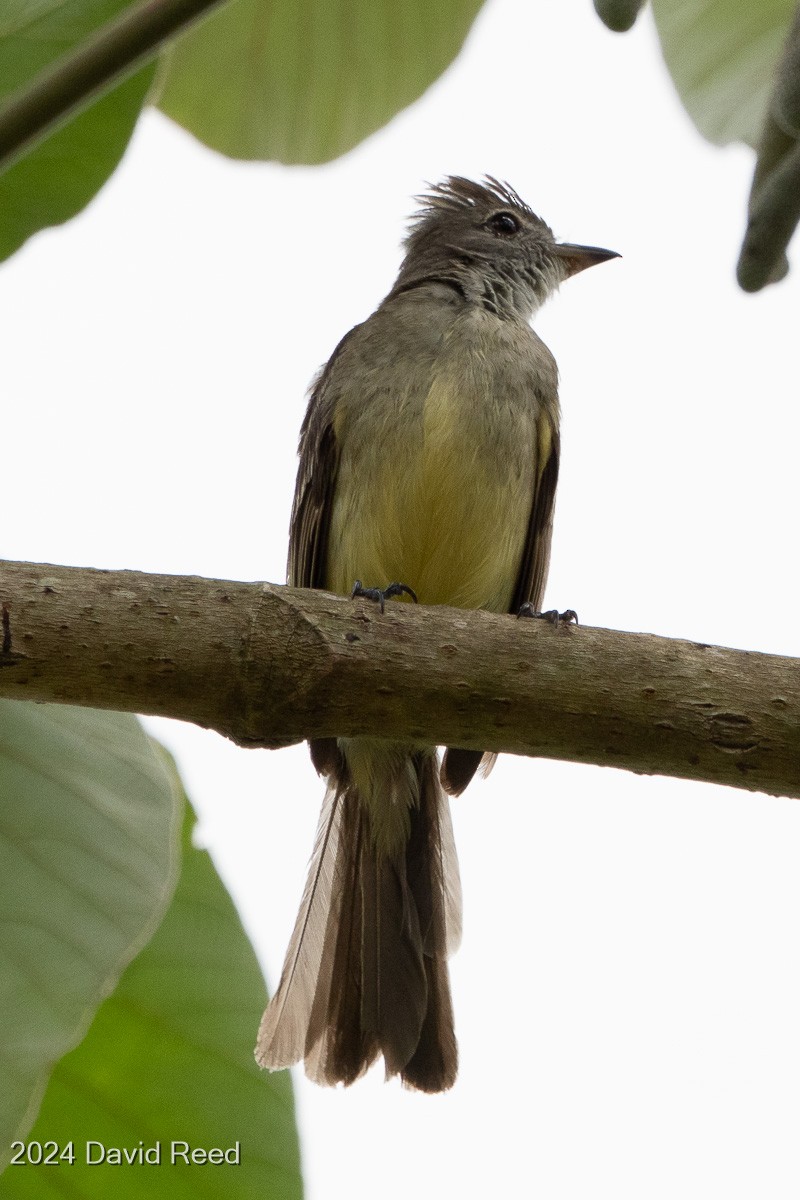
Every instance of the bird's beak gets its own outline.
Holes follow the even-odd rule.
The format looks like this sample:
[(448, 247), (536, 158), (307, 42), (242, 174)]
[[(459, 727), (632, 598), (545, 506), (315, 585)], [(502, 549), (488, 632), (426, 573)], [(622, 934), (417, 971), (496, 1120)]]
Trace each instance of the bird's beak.
[(563, 260), (566, 267), (566, 277), (571, 276), (587, 268), (620, 256), (617, 252), (597, 247), (565, 243), (555, 245), (554, 251), (557, 257)]

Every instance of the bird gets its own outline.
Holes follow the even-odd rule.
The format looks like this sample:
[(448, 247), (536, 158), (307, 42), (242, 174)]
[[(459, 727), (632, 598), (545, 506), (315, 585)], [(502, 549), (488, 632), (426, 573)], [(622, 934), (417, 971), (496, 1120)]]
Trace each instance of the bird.
[[(291, 520), (288, 583), (383, 602), (394, 598), (501, 613), (540, 614), (548, 568), (560, 447), (557, 364), (530, 324), (534, 314), (567, 277), (617, 256), (613, 250), (562, 242), (510, 185), (488, 174), (480, 181), (450, 175), (418, 197), (395, 284), (372, 315), (345, 335), (313, 383), (300, 435), (298, 472)], [(440, 765), (436, 746), (394, 738), (324, 738), (310, 741), (311, 762), (328, 783), (308, 875), (280, 981), (261, 1022), (256, 1050), (258, 1064), (275, 1071), (303, 1060), (307, 1077), (322, 1085), (351, 1084), (382, 1056), (387, 1079), (398, 1075), (404, 1087), (428, 1093), (447, 1091), (457, 1079), (458, 1055), (447, 961), (461, 936), (461, 890), (448, 796), (460, 796), (481, 765), (487, 771), (495, 756), (460, 747), (446, 748)]]

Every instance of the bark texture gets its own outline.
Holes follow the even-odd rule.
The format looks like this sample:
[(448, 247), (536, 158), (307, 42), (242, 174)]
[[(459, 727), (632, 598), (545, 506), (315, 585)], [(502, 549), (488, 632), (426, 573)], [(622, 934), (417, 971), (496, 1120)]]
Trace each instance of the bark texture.
[(569, 760), (725, 784), (785, 796), (800, 797), (800, 664), (791, 659), (645, 635), (578, 626), (561, 626), (480, 612), (389, 602), (383, 615), (371, 602), (275, 585), (20, 563), (0, 563), (0, 696), (174, 717), (216, 730), (242, 746), (278, 748), (311, 737), (370, 735), (413, 738), (437, 744)]

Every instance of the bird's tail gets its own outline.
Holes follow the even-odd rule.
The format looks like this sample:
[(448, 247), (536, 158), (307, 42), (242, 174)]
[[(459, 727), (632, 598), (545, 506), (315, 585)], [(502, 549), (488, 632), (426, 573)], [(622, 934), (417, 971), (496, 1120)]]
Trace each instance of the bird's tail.
[(408, 804), (399, 848), (382, 850), (374, 794), (366, 804), (354, 782), (346, 757), (339, 752), (332, 768), (305, 891), (278, 988), (262, 1019), (256, 1052), (258, 1063), (273, 1070), (304, 1060), (307, 1076), (321, 1084), (353, 1083), (382, 1054), (388, 1076), (399, 1074), (405, 1086), (428, 1092), (446, 1091), (456, 1079), (457, 1057), (447, 963), (460, 938), (460, 885), (448, 803), (439, 783), (435, 751), (426, 749), (384, 759), (384, 769), (376, 771), (371, 788), (380, 784), (386, 762), (393, 762), (393, 777), (382, 781), (388, 788), (385, 804)]

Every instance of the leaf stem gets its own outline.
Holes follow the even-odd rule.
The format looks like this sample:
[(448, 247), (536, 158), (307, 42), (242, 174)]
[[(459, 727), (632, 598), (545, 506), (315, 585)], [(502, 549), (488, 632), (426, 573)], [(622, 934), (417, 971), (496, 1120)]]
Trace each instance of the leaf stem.
[(151, 59), (166, 42), (225, 0), (144, 0), (102, 28), (93, 38), (78, 45), (22, 89), (12, 95), (0, 109), (0, 173), (98, 95)]

